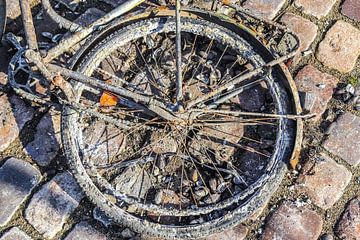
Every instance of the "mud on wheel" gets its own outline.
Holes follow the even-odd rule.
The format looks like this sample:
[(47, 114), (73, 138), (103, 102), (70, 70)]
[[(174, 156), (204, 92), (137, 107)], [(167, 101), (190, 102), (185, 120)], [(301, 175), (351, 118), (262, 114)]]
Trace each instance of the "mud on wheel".
[(184, 89), (183, 108), (175, 107), (176, 90), (175, 21), (173, 17), (163, 16), (138, 21), (125, 27), (113, 27), (114, 31), (109, 31), (81, 50), (76, 62), (76, 69), (85, 74), (143, 95), (154, 97), (168, 106), (173, 106), (173, 114), (182, 121), (170, 121), (149, 110), (146, 104), (137, 103), (130, 99), (78, 83), (73, 85), (77, 95), (76, 101), (111, 118), (111, 122), (67, 107), (63, 110), (62, 127), (64, 147), (72, 172), (90, 199), (115, 221), (126, 225), (143, 234), (180, 239), (202, 237), (225, 229), (245, 220), (267, 201), (282, 179), (294, 147), (296, 135), (296, 122), (285, 118), (272, 117), (272, 114), (294, 114), (294, 99), (287, 89), (288, 81), (280, 67), (275, 68), (269, 74), (247, 80), (231, 87), (211, 98), (200, 102), (195, 100), (248, 71), (262, 65), (269, 54), (263, 54), (245, 33), (235, 32), (217, 23), (202, 19), (182, 17), (182, 44)]

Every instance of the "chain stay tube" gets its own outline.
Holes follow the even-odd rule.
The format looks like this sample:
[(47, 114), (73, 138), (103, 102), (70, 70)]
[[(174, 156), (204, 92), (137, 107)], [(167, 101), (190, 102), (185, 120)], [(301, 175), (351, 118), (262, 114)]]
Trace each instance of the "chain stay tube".
[(34, 26), (32, 14), (29, 0), (20, 0), (20, 6), (22, 15), (22, 19), (26, 36), (27, 42), (28, 45), (30, 49), (38, 50), (38, 45), (37, 41), (35, 28)]

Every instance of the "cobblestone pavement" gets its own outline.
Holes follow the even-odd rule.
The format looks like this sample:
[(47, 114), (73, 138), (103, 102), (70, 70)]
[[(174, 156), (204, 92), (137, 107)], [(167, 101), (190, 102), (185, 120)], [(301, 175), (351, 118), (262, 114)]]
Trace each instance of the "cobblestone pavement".
[[(212, 236), (206, 239), (285, 239), (289, 240), (334, 239), (360, 239), (360, 92), (360, 0), (246, 0), (237, 3), (267, 19), (274, 19), (285, 24), (300, 36), (302, 54), (289, 64), (301, 96), (312, 96), (313, 101), (303, 101), (303, 108), (318, 115), (306, 124), (301, 161), (297, 170), (289, 171), (280, 188), (263, 210), (244, 223), (224, 233)], [(6, 47), (0, 47), (0, 74), (0, 176), (0, 240), (49, 239), (142, 239), (142, 237), (126, 228), (114, 224), (87, 200), (67, 169), (61, 151), (59, 117), (55, 111), (33, 107), (12, 93), (6, 85), (6, 67), (11, 55)], [(54, 33), (59, 30), (49, 20), (37, 17), (35, 23), (41, 31), (49, 31)], [(101, 0), (97, 4), (103, 4), (108, 10), (123, 0)], [(15, 5), (16, 1), (10, 0), (10, 18), (16, 18), (19, 12)], [(94, 9), (86, 11), (87, 16), (101, 16), (103, 9)], [(71, 9), (76, 8), (72, 0), (56, 0), (65, 4)], [(201, 1), (197, 5), (206, 8), (211, 7), (211, 2)], [(10, 28), (19, 29), (18, 23), (12, 21)], [(83, 16), (77, 21), (81, 23), (89, 19)]]

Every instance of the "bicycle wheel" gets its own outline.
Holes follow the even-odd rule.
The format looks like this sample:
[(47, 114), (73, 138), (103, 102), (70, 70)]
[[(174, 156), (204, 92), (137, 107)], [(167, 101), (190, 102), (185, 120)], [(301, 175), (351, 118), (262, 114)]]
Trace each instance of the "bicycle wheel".
[(0, 0), (0, 41), (2, 38), (3, 34), (5, 30), (6, 20), (7, 15), (6, 14), (6, 1), (4, 0)]
[[(90, 199), (109, 216), (118, 222), (126, 225), (143, 234), (180, 239), (202, 237), (232, 226), (244, 220), (263, 204), (277, 187), (282, 179), (295, 142), (296, 122), (287, 119), (272, 117), (265, 114), (293, 114), (292, 104), (295, 100), (288, 94), (280, 72), (275, 71), (258, 79), (251, 79), (218, 94), (209, 100), (196, 104), (193, 108), (181, 110), (182, 114), (195, 111), (197, 116), (186, 122), (171, 122), (149, 110), (145, 104), (139, 104), (129, 99), (80, 84), (74, 84), (78, 102), (117, 121), (111, 122), (65, 106), (62, 119), (62, 130), (65, 153), (75, 177)], [(140, 94), (154, 97), (166, 105), (172, 106), (176, 94), (175, 73), (175, 20), (171, 15), (142, 20), (104, 35), (80, 51), (77, 61), (77, 71), (99, 78)], [(249, 70), (261, 65), (265, 62), (255, 47), (238, 34), (213, 22), (185, 17), (182, 21), (184, 96), (185, 105)], [(235, 113), (250, 112), (268, 117), (239, 116)], [(210, 111), (202, 110), (211, 105)], [(225, 96), (225, 101), (220, 101)]]

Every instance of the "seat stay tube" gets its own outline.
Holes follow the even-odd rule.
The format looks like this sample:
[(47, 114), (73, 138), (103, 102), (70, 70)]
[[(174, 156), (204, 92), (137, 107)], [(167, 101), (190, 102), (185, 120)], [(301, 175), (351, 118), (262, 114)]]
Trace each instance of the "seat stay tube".
[(30, 3), (29, 0), (22, 0), (18, 2), (20, 2), (20, 6), (22, 15), (22, 20), (23, 22), (26, 39), (29, 49), (31, 49), (36, 51), (38, 50), (38, 46), (35, 28), (34, 26)]
[(58, 45), (49, 50), (47, 54), (44, 58), (44, 63), (48, 63), (68, 50), (73, 46), (86, 38), (90, 35), (101, 26), (106, 24), (110, 22), (116, 18), (121, 16), (131, 10), (145, 1), (146, 0), (128, 0), (104, 16), (88, 26), (83, 28), (79, 31), (78, 31), (66, 38), (60, 41)]

